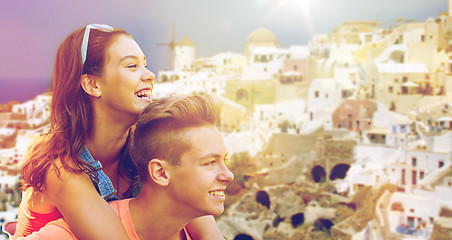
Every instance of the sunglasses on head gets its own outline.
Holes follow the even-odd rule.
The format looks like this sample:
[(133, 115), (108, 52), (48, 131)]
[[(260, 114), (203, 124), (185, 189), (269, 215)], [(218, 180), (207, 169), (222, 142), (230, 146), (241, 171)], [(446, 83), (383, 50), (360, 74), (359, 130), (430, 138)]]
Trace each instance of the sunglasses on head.
[(84, 64), (86, 60), (87, 52), (89, 37), (91, 29), (95, 29), (100, 31), (109, 32), (114, 30), (114, 28), (108, 25), (102, 24), (90, 24), (86, 26), (82, 42), (81, 46), (81, 50), (82, 62)]

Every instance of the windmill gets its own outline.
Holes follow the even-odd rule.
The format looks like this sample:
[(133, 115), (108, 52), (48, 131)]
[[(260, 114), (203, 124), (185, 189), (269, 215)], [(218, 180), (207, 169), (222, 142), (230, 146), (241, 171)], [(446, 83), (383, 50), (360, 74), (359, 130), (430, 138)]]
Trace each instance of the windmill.
[(164, 46), (168, 47), (169, 57), (169, 65), (171, 69), (174, 69), (174, 51), (176, 44), (174, 40), (175, 38), (175, 27), (173, 23), (171, 23), (168, 30), (168, 36), (169, 42), (167, 43), (158, 43), (155, 45), (160, 46)]

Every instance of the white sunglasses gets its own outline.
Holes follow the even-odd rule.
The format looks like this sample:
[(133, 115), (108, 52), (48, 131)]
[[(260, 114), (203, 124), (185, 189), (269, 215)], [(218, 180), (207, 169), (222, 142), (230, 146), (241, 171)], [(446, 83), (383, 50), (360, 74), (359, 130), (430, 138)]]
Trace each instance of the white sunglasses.
[(86, 26), (82, 42), (81, 47), (82, 63), (84, 64), (86, 60), (87, 51), (89, 38), (90, 33), (91, 29), (95, 29), (100, 31), (109, 32), (114, 30), (114, 28), (108, 25), (102, 24), (90, 24)]

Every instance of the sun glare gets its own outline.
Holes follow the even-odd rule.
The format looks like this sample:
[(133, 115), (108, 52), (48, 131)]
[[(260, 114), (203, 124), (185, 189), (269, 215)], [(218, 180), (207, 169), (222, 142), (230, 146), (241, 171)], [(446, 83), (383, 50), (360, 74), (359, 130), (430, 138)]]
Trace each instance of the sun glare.
[(301, 21), (305, 21), (306, 25), (307, 26), (310, 33), (313, 33), (313, 28), (310, 11), (315, 0), (280, 0), (276, 1), (275, 6), (270, 13), (267, 20), (274, 19), (272, 18), (276, 15), (280, 15), (287, 11), (287, 9), (290, 9), (295, 12), (300, 13), (300, 15), (296, 14), (302, 17), (302, 20), (300, 19), (293, 19), (296, 20)]

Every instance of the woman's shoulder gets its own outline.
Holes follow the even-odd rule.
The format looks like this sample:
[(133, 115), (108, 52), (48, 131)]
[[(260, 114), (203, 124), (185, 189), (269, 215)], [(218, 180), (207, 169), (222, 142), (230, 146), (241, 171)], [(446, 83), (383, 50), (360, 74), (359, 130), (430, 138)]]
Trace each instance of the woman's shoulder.
[(46, 192), (41, 191), (37, 191), (30, 187), (25, 190), (22, 195), (22, 199), (21, 208), (24, 208), (23, 204), (26, 204), (26, 208), (33, 212), (41, 214), (45, 214), (57, 211), (56, 207), (50, 199), (48, 199)]
[(44, 190), (49, 194), (53, 195), (58, 194), (65, 190), (66, 187), (75, 187), (87, 184), (92, 185), (91, 180), (88, 175), (83, 172), (77, 172), (70, 169), (80, 169), (73, 161), (67, 161), (67, 167), (64, 167), (61, 159), (57, 159), (49, 168), (46, 174), (44, 186)]
[[(73, 161), (69, 159), (61, 159), (59, 158), (54, 160), (47, 170), (46, 175), (46, 181), (54, 181), (58, 182), (62, 181), (67, 180), (68, 177), (78, 174), (70, 169), (76, 169), (78, 168), (77, 164)], [(64, 165), (63, 163), (64, 160)]]

